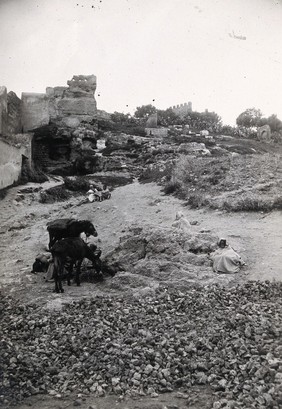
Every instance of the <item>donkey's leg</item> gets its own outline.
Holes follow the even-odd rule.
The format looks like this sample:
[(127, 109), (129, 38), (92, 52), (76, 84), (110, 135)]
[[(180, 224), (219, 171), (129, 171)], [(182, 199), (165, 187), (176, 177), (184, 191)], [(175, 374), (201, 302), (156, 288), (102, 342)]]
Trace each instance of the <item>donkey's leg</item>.
[(54, 292), (58, 293), (60, 292), (59, 287), (58, 279), (59, 275), (59, 266), (58, 259), (56, 255), (54, 255), (53, 258), (54, 267), (53, 270), (53, 275), (55, 283), (55, 287)]
[(59, 283), (58, 277), (55, 277), (55, 288), (54, 292), (59, 293), (60, 292)]
[(63, 293), (64, 291), (63, 287), (62, 286), (62, 278), (64, 269), (64, 265), (65, 261), (64, 259), (58, 258), (58, 263), (57, 276), (58, 286), (59, 292)]
[(48, 246), (50, 250), (51, 248), (55, 242), (55, 238), (50, 232), (49, 235), (49, 243)]
[(71, 260), (70, 264), (67, 269), (67, 283), (69, 287), (71, 285), (71, 281), (73, 270), (74, 261), (73, 263)]
[(63, 287), (62, 286), (62, 281), (60, 276), (59, 281), (59, 288), (61, 293), (65, 292), (64, 291)]
[(77, 260), (76, 273), (76, 282), (77, 286), (80, 286), (80, 271), (81, 265), (83, 260), (79, 260), (78, 262)]

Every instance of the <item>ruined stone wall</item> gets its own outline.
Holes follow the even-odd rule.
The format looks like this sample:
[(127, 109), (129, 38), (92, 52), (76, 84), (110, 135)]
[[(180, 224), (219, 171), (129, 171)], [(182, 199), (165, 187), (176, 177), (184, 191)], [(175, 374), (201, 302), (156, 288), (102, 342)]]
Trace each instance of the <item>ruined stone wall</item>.
[(7, 133), (8, 135), (13, 134), (17, 134), (21, 132), (22, 131), (21, 116), (21, 101), (13, 91), (10, 91), (7, 95), (7, 106), (8, 110), (7, 115)]
[(22, 164), (23, 156), (28, 159), (29, 165), (31, 166), (32, 135), (28, 134), (29, 135), (19, 135), (18, 141), (19, 140), (23, 141), (20, 143), (11, 144), (6, 140), (0, 137), (0, 190), (11, 185), (18, 180), (21, 174), (22, 168)]
[(188, 102), (188, 103), (181, 104), (170, 107), (173, 111), (176, 114), (180, 116), (184, 116), (188, 114), (190, 112), (192, 112), (192, 102)]
[(22, 122), (24, 132), (36, 129), (51, 122), (59, 126), (66, 126), (71, 128), (75, 128), (83, 121), (90, 122), (96, 116), (97, 110), (96, 102), (94, 96), (96, 88), (96, 78), (93, 74), (88, 76), (81, 75), (72, 77), (67, 83), (69, 87), (46, 87), (46, 94), (22, 93)]
[(0, 135), (6, 135), (7, 131), (7, 91), (6, 87), (2, 86), (0, 86)]
[(50, 117), (49, 110), (49, 102), (48, 98), (46, 94), (30, 93), (22, 93), (22, 112), (21, 110), (23, 132), (27, 132), (37, 128), (41, 126), (49, 124)]
[(257, 129), (257, 134), (258, 140), (266, 142), (270, 142), (271, 140), (271, 129), (269, 125), (267, 124), (263, 126), (262, 126)]
[(51, 116), (54, 121), (60, 125), (75, 128), (83, 121), (89, 122), (97, 115), (97, 106), (94, 96), (96, 89), (96, 76), (92, 75), (84, 76), (86, 75), (75, 75), (71, 80), (67, 81), (68, 87), (63, 88), (63, 87), (48, 88), (48, 92), (50, 100), (49, 111), (55, 114), (55, 117)]
[(49, 145), (44, 141), (39, 141), (39, 142), (34, 139), (33, 146), (33, 161), (35, 165), (35, 166), (39, 166), (43, 171), (47, 168), (50, 161), (49, 154)]
[(96, 88), (96, 76), (92, 75), (78, 75), (67, 81), (68, 87), (46, 87), (46, 93), (30, 93), (26, 92), (22, 93), (21, 101), (12, 90), (7, 96), (7, 91), (6, 87), (0, 87), (0, 135), (9, 135), (20, 132), (29, 132), (52, 122), (58, 126), (65, 127), (76, 128), (83, 122), (90, 122), (96, 117), (97, 111), (96, 101), (94, 96)]
[(146, 136), (154, 136), (159, 138), (163, 138), (168, 136), (168, 128), (145, 128)]

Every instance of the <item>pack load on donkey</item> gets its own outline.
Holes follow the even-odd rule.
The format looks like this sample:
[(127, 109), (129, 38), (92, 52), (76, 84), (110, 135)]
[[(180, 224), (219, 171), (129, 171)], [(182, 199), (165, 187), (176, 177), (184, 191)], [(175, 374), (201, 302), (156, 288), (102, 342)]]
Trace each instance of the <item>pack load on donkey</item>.
[(63, 238), (70, 237), (78, 237), (84, 232), (88, 236), (92, 235), (96, 238), (98, 234), (94, 226), (91, 222), (87, 220), (83, 220), (69, 219), (65, 219), (57, 219), (51, 222), (47, 223), (47, 229), (49, 233), (49, 250), (55, 243), (55, 242)]

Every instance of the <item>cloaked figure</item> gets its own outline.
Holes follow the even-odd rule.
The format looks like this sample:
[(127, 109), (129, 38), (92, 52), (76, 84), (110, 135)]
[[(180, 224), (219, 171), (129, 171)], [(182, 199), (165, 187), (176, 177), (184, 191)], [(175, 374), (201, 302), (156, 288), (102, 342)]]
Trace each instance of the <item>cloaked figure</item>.
[(238, 273), (241, 268), (245, 263), (237, 252), (229, 245), (227, 243), (226, 239), (221, 238), (218, 243), (218, 249), (214, 251), (214, 252), (210, 254), (210, 258), (213, 264), (213, 271), (220, 273), (230, 274), (234, 273)]

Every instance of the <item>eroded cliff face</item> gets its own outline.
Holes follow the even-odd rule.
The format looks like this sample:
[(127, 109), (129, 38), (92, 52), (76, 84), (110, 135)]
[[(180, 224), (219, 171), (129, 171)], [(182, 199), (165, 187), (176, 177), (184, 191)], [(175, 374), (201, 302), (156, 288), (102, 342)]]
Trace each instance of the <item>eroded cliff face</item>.
[[(64, 126), (59, 126), (52, 124), (42, 126), (34, 130), (33, 143), (33, 160), (36, 167), (41, 169), (45, 172), (61, 175), (70, 175), (78, 173), (86, 174), (93, 173), (101, 168), (96, 152), (97, 144), (95, 125), (85, 122), (80, 124), (74, 129)], [(79, 168), (76, 167), (79, 163)]]

